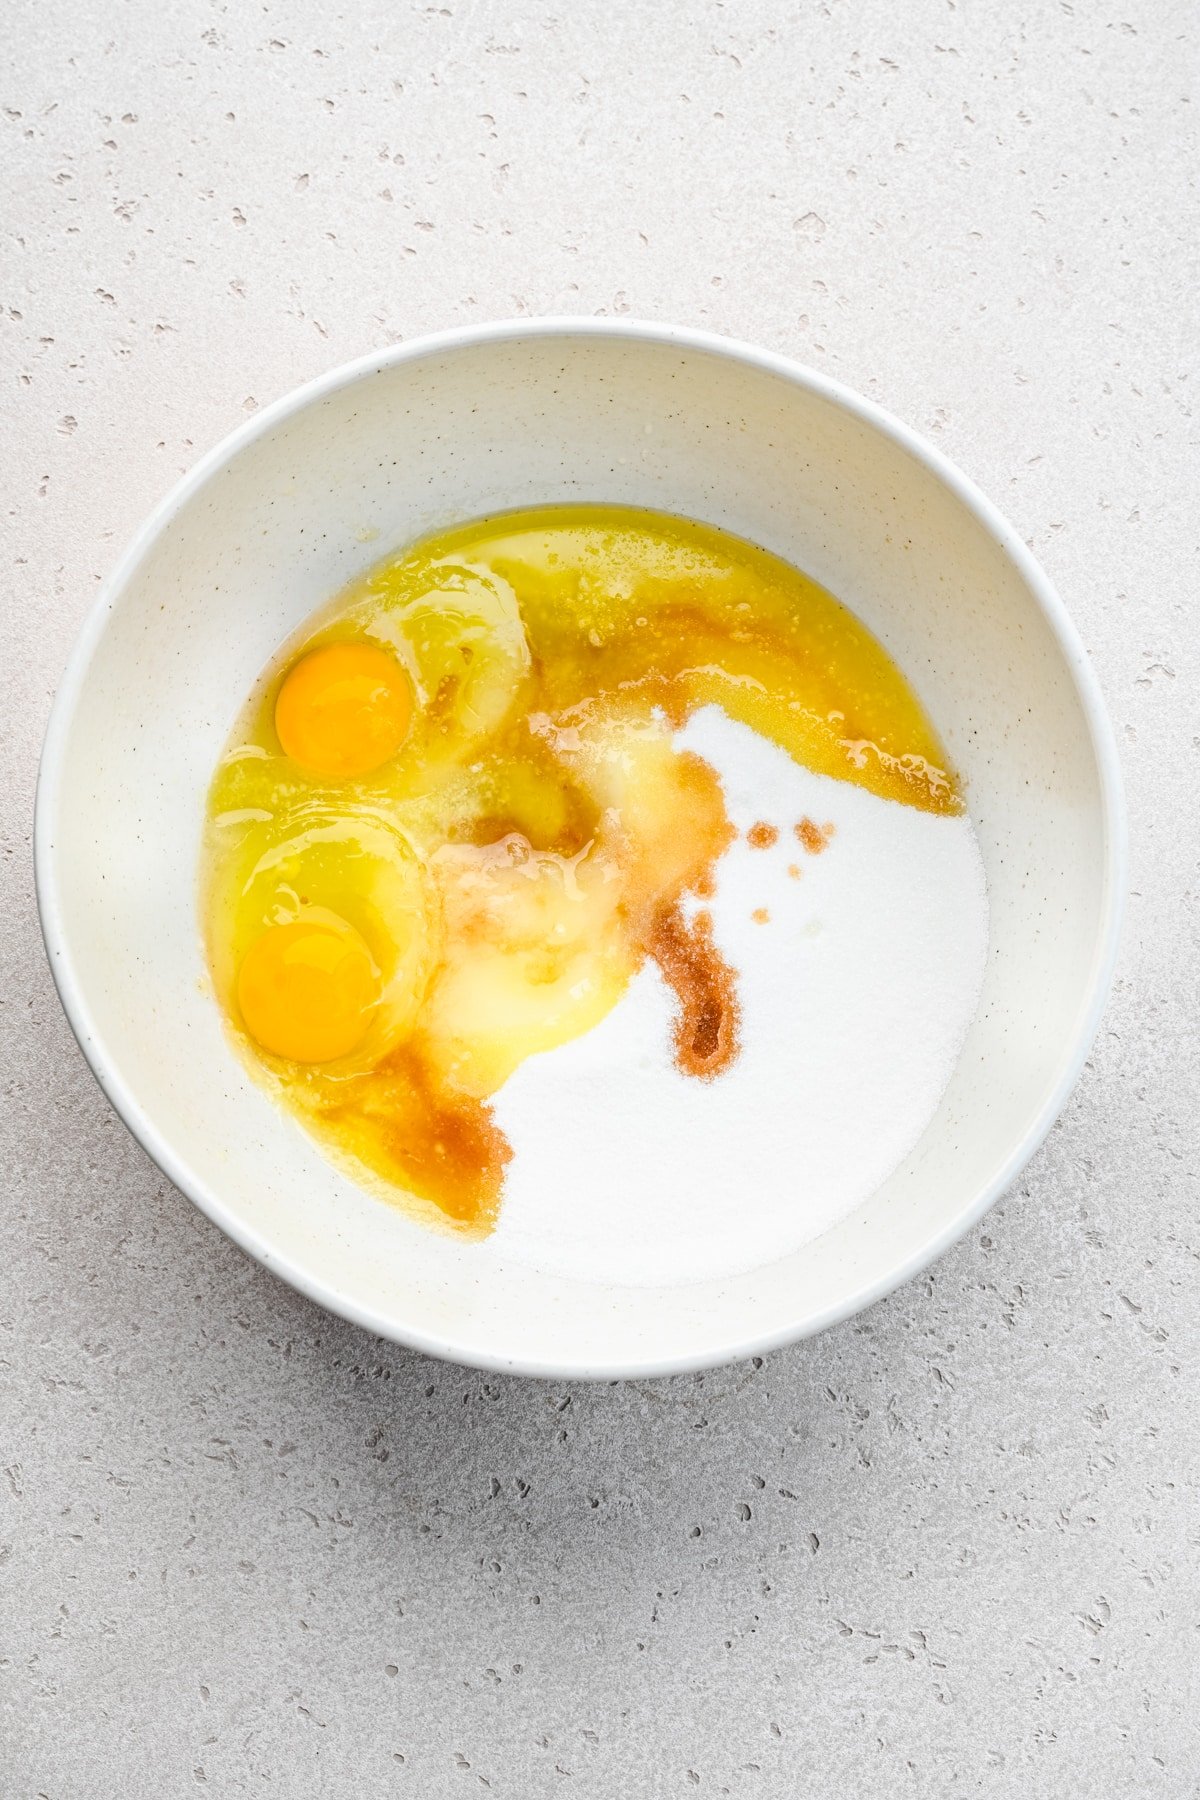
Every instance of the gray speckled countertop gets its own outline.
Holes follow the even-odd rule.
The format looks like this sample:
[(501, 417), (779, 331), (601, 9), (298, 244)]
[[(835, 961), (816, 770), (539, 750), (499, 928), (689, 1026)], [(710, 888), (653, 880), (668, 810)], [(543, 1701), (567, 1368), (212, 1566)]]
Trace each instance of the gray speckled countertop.
[[(1023, 8), (939, 0), (662, 5), (274, 0), (8, 0), (0, 95), (3, 603), (0, 1370), (0, 1787), (5, 1800), (150, 1800), (166, 1793), (634, 1798), (638, 1796), (1193, 1796), (1200, 1792), (1200, 1180), (1197, 914), (1200, 641), (1195, 594), (1196, 457), (1187, 447), (1197, 341), (1197, 220), (1187, 94), (1196, 18), (1185, 0), (1037, 0)], [(155, 498), (244, 413), (356, 352), (454, 322), (549, 311), (633, 313), (706, 325), (792, 352), (879, 399), (933, 437), (1007, 510), (1055, 577), (1095, 659), (1126, 761), (1134, 888), (1114, 999), (1078, 1093), (1018, 1188), (924, 1278), (817, 1342), (703, 1378), (573, 1390), (458, 1371), (371, 1340), (275, 1284), (170, 1189), (109, 1112), (77, 1053), (44, 967), (30, 882), (30, 820), (37, 753), (53, 688), (96, 585)]]

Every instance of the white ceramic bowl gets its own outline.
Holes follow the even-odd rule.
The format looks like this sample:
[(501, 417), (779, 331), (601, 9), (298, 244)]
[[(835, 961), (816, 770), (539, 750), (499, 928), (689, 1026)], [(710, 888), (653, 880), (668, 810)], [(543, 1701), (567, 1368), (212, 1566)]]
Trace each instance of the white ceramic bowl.
[[(47, 733), (38, 796), (35, 864), (44, 933), (63, 1006), (106, 1095), (163, 1171), (241, 1246), (314, 1300), (381, 1335), (463, 1363), (562, 1377), (612, 1377), (696, 1369), (798, 1339), (856, 1311), (920, 1270), (978, 1219), (1038, 1147), (1079, 1074), (1110, 983), (1124, 884), (1124, 820), (1112, 734), (1079, 641), (1047, 578), (996, 510), (937, 452), (872, 404), (788, 360), (720, 338), (661, 326), (572, 319), (501, 324), (426, 339), (340, 368), (260, 413), (209, 454), (152, 514), (109, 581), (72, 656)], [(991, 944), (982, 1002), (940, 1110), (911, 1156), (863, 1207), (802, 1251), (751, 1273), (672, 1290), (595, 1287), (494, 1265), (481, 1280), (473, 1247), (425, 1230), (350, 1184), (243, 1071), (206, 990), (196, 911), (197, 854), (206, 786), (236, 712), (267, 659), (311, 611), (382, 554), (437, 526), (506, 508), (579, 499), (635, 503), (720, 524), (795, 562), (849, 604), (875, 631), (919, 690), (965, 779), (991, 891)]]

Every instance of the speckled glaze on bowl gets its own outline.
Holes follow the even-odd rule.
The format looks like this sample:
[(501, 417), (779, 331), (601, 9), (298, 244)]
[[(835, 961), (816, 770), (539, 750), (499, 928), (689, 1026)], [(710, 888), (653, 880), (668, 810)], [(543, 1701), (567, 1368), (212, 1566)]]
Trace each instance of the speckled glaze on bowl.
[[(660, 1374), (709, 1366), (794, 1340), (850, 1315), (919, 1271), (977, 1220), (1039, 1146), (1080, 1072), (1109, 988), (1124, 887), (1124, 825), (1112, 733), (1078, 638), (1048, 579), (998, 512), (936, 451), (874, 405), (789, 360), (718, 337), (657, 325), (567, 319), (503, 324), (434, 336), (336, 370), (258, 414), (200, 462), (153, 513), (109, 580), (74, 652), (52, 714), (39, 781), (35, 850), (39, 905), (51, 965), (67, 1015), (106, 1095), (169, 1178), (246, 1250), (314, 1300), (381, 1335), (460, 1363), (565, 1378)], [(940, 1110), (911, 1156), (863, 1207), (802, 1251), (748, 1274), (678, 1289), (610, 1288), (550, 1279), (417, 1225), (345, 1180), (240, 1067), (207, 991), (196, 916), (197, 855), (207, 781), (244, 696), (275, 648), (315, 607), (383, 554), (436, 527), (505, 508), (586, 498), (660, 508), (722, 525), (797, 563), (855, 608), (914, 682), (963, 773), (989, 879), (992, 937), (982, 1002)]]

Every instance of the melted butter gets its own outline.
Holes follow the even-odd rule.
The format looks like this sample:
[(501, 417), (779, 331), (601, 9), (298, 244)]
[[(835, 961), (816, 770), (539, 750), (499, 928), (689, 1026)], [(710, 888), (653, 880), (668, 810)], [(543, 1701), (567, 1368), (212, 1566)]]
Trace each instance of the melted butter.
[[(205, 931), (216, 993), (251, 1064), (331, 1152), (390, 1194), (464, 1230), (487, 1231), (497, 1213), (509, 1151), (488, 1102), (524, 1059), (587, 1032), (609, 1012), (647, 956), (655, 959), (677, 999), (674, 1057), (684, 1073), (711, 1079), (736, 1055), (740, 1026), (735, 977), (713, 945), (710, 916), (695, 903), (713, 892), (713, 866), (733, 837), (716, 774), (693, 753), (675, 751), (670, 736), (698, 707), (714, 702), (813, 769), (935, 813), (962, 808), (940, 744), (917, 699), (880, 644), (831, 596), (790, 566), (716, 529), (623, 508), (576, 506), (499, 516), (426, 541), (372, 571), (285, 648), (251, 699), (211, 785), (203, 874)], [(267, 928), (329, 913), (347, 922), (369, 948), (380, 994), (362, 1043), (338, 1062), (301, 1065), (273, 1058), (249, 1040), (237, 1010), (237, 973), (249, 948)], [(413, 722), (397, 754), (367, 776), (336, 782), (317, 779), (284, 755), (273, 722), (279, 688), (302, 653), (339, 641), (364, 641), (390, 651), (413, 686)], [(826, 847), (829, 831), (805, 819), (794, 830), (810, 854)]]

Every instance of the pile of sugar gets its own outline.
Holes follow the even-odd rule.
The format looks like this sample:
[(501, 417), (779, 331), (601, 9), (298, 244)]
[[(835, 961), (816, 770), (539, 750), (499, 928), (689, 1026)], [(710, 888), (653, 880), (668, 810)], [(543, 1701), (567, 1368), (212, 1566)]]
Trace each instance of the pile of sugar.
[[(496, 1117), (514, 1149), (497, 1229), (481, 1253), (563, 1276), (618, 1285), (675, 1285), (742, 1271), (783, 1256), (819, 1235), (867, 1198), (911, 1151), (938, 1107), (978, 1001), (987, 946), (987, 902), (982, 863), (969, 819), (934, 816), (807, 771), (768, 741), (709, 706), (696, 714), (675, 742), (702, 755), (719, 773), (738, 839), (720, 860), (712, 909), (716, 942), (739, 976), (742, 1048), (730, 1071), (711, 1083), (683, 1076), (670, 1059), (674, 998), (649, 960), (609, 1016), (586, 1036), (525, 1062), (496, 1097)], [(804, 817), (836, 827), (826, 851), (807, 854), (793, 828)], [(759, 820), (779, 828), (779, 840), (768, 849), (752, 847), (745, 834)]]

